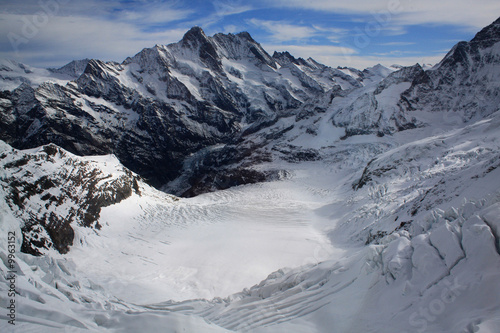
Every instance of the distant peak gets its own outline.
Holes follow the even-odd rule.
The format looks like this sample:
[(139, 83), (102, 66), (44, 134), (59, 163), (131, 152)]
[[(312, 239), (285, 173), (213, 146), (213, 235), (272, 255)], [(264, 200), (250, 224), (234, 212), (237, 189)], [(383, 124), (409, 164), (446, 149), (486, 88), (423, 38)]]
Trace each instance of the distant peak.
[(276, 51), (275, 51), (273, 55), (273, 57), (284, 57), (295, 60), (295, 58), (287, 51), (280, 52)]
[(208, 38), (203, 29), (197, 26), (193, 26), (189, 31), (184, 34), (184, 36), (181, 41), (182, 45), (186, 46), (196, 44), (204, 43), (208, 41)]
[(207, 39), (207, 37), (201, 27), (197, 26), (195, 26), (190, 29), (190, 30), (186, 32), (182, 39), (182, 41), (186, 41), (205, 40)]
[(283, 66), (289, 63), (292, 63), (296, 65), (302, 65), (309, 66), (310, 68), (311, 64), (317, 65), (313, 63), (308, 63), (307, 61), (302, 58), (296, 58), (287, 51), (279, 52), (275, 51), (272, 57), (274, 59), (281, 65)]
[(244, 32), (241, 32), (235, 35), (241, 38), (245, 39), (252, 42), (256, 42), (255, 41), (252, 37), (247, 31), (242, 31)]
[(198, 26), (193, 26), (187, 33), (204, 34), (204, 32), (202, 28)]
[(280, 61), (286, 63), (290, 62), (295, 63), (297, 62), (296, 58), (291, 55), (288, 51), (285, 51), (281, 52), (275, 51), (272, 57), (275, 59)]

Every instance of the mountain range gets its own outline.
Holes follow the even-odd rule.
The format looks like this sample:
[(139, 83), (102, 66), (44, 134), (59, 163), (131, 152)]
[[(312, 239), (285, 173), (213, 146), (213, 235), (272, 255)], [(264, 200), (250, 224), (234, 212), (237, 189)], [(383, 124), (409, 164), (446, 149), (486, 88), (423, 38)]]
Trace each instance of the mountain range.
[[(455, 332), (494, 332), (500, 328), (498, 289), (500, 241), (500, 18), (476, 34), (472, 41), (457, 43), (439, 63), (429, 69), (417, 64), (407, 67), (333, 68), (283, 52), (268, 53), (247, 33), (206, 35), (200, 27), (192, 27), (179, 42), (145, 49), (119, 63), (92, 59), (76, 60), (58, 69), (40, 69), (9, 60), (0, 60), (0, 165), (2, 232), (18, 231), (18, 300), (23, 303), (19, 317), (21, 331), (59, 330), (134, 331), (134, 318), (148, 330), (235, 331), (379, 332), (428, 331)], [(1, 249), (2, 272), (8, 272), (6, 243)]]

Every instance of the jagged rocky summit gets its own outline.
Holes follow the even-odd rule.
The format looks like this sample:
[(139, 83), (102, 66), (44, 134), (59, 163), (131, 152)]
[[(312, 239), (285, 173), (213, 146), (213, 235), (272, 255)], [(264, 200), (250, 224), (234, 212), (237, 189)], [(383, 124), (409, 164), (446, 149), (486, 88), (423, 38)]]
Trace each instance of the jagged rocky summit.
[[(499, 72), (499, 20), (477, 34), (471, 41), (458, 43), (439, 64), (428, 70), (416, 65), (394, 71), (379, 65), (362, 71), (351, 68), (330, 68), (311, 59), (294, 58), (289, 52), (276, 52), (271, 56), (247, 33), (206, 35), (200, 27), (190, 29), (178, 43), (147, 48), (120, 63), (88, 59), (72, 62), (61, 68), (41, 72), (21, 64), (5, 61), (0, 70), (5, 86), (20, 83), (15, 89), (3, 90), (0, 94), (0, 139), (19, 149), (36, 147), (52, 143), (78, 155), (113, 154), (128, 168), (155, 186), (180, 195), (194, 195), (208, 191), (276, 177), (278, 170), (264, 173), (252, 168), (252, 164), (273, 158), (273, 144), (283, 148), (283, 134), (294, 128), (302, 128), (313, 136), (316, 132), (315, 125), (310, 123), (316, 115), (329, 116), (333, 125), (345, 130), (345, 138), (355, 135), (375, 133), (381, 136), (404, 130), (428, 125), (421, 112), (453, 111), (465, 121), (486, 116), (497, 110), (500, 101)], [(272, 129), (280, 120), (293, 118), (296, 122), (278, 131)], [(301, 155), (310, 158), (318, 153), (310, 151)], [(58, 78), (41, 82), (44, 77)]]

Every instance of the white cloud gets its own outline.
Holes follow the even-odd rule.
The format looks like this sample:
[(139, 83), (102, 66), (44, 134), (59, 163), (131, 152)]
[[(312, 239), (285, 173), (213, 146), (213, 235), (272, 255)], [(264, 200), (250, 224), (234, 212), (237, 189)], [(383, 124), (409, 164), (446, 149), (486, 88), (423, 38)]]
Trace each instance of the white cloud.
[(225, 25), (223, 28), (223, 32), (227, 34), (230, 33), (235, 33), (240, 32), (245, 30), (245, 28), (240, 26), (234, 25)]
[(138, 10), (131, 10), (125, 11), (119, 14), (118, 19), (125, 22), (134, 22), (134, 23), (147, 25), (154, 24), (163, 24), (171, 22), (178, 21), (185, 19), (194, 12), (191, 10), (181, 10), (173, 9), (168, 7), (164, 8), (159, 8), (155, 7), (153, 8), (149, 8)]
[(275, 6), (307, 9), (334, 12), (334, 13), (367, 15), (374, 19), (390, 20), (391, 24), (407, 26), (408, 25), (431, 24), (449, 24), (462, 26), (474, 31), (487, 25), (494, 21), (498, 16), (500, 12), (500, 1), (496, 0), (478, 0), (473, 2), (469, 0), (442, 0), (438, 1), (432, 0), (359, 0), (355, 1), (333, 0), (317, 0), (313, 1), (293, 0), (276, 0), (272, 2)]
[(340, 28), (334, 27), (327, 27), (319, 25), (313, 24), (312, 27), (320, 33), (322, 33), (330, 42), (335, 43), (339, 43), (341, 38), (342, 38), (349, 34), (351, 32), (347, 29)]
[(373, 55), (383, 57), (389, 56), (394, 57), (400, 57), (404, 55), (413, 54), (420, 54), (420, 52), (416, 51), (395, 50), (392, 50), (388, 52), (375, 52), (370, 54)]
[(279, 21), (274, 21), (255, 19), (250, 19), (249, 22), (254, 25), (258, 27), (262, 28), (270, 33), (269, 38), (275, 42), (299, 41), (310, 38), (317, 35), (318, 31), (311, 27), (297, 25), (293, 25), (287, 22)]
[(210, 29), (215, 25), (216, 25), (222, 21), (226, 18), (233, 15), (239, 14), (250, 11), (254, 9), (253, 7), (247, 4), (242, 3), (242, 1), (222, 1), (212, 1), (212, 3), (214, 10), (213, 12), (207, 12), (205, 16), (201, 18), (197, 18), (196, 20), (189, 23), (191, 26), (196, 25), (204, 27), (206, 33), (208, 28), (212, 33), (217, 33), (222, 31), (216, 29), (220, 29), (222, 28)]
[[(0, 52), (0, 57), (10, 58), (36, 66), (59, 66), (74, 59), (80, 59), (85, 57), (121, 61), (146, 47), (151, 47), (157, 43), (166, 44), (180, 40), (189, 27), (157, 32), (151, 32), (145, 33), (133, 24), (116, 21), (109, 21), (98, 18), (77, 16), (69, 17), (56, 16), (50, 17), (46, 24), (38, 27), (29, 35), (22, 33), (30, 30), (25, 28), (26, 22), (26, 15), (12, 15), (0, 14), (0, 30), (8, 33), (0, 35), (0, 44), (4, 46)], [(26, 42), (18, 43), (18, 53), (8, 39), (9, 31)]]
[(213, 5), (215, 9), (215, 15), (221, 17), (238, 14), (248, 11), (252, 10), (254, 8), (253, 7), (247, 4), (243, 4), (242, 1), (222, 1), (218, 0), (220, 1), (213, 1)]

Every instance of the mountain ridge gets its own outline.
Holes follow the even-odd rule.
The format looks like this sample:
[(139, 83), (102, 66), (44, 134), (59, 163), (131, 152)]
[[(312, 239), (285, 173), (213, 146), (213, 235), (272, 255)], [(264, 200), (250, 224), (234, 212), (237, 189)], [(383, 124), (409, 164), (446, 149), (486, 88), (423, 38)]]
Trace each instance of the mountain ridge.
[[(130, 168), (143, 176), (156, 186), (161, 186), (179, 175), (177, 171), (184, 158), (200, 149), (211, 145), (229, 142), (234, 134), (254, 123), (267, 123), (272, 119), (295, 113), (308, 99), (313, 101), (316, 95), (335, 85), (334, 81), (328, 79), (319, 84), (307, 73), (293, 67), (292, 79), (299, 74), (299, 79), (292, 83), (277, 71), (277, 64), (248, 33), (206, 36), (200, 28), (192, 28), (179, 43), (144, 49), (121, 63), (84, 60), (77, 64), (87, 63), (83, 72), (79, 77), (63, 86), (56, 83), (50, 86), (54, 100), (44, 93), (48, 104), (37, 101), (43, 87), (34, 87), (35, 93), (31, 98), (34, 108), (23, 121), (15, 114), (22, 106), (15, 98), (1, 113), (9, 115), (1, 125), (21, 131), (25, 128), (47, 128), (41, 132), (32, 131), (29, 139), (4, 135), (1, 138), (18, 148), (26, 148), (54, 142), (76, 154), (114, 153)], [(109, 114), (121, 115), (121, 107), (136, 114), (137, 120), (126, 127), (106, 128), (98, 121)], [(130, 154), (139, 146), (155, 150), (151, 155), (144, 152), (140, 155)], [(53, 118), (51, 109), (54, 105), (60, 118)], [(72, 118), (71, 113), (85, 115), (80, 119)], [(88, 142), (80, 148), (72, 142)], [(77, 63), (65, 65), (74, 69)], [(22, 91), (13, 89), (14, 96)], [(252, 80), (242, 80), (246, 74)], [(95, 129), (89, 131), (86, 124)], [(68, 69), (59, 69), (66, 74)], [(94, 99), (104, 99), (101, 103)]]
[[(472, 41), (457, 44), (439, 65), (429, 69), (418, 64), (393, 70), (377, 65), (362, 71), (351, 68), (332, 68), (285, 53), (263, 54), (247, 34), (207, 36), (196, 27), (181, 42), (147, 48), (121, 63), (92, 60), (73, 63), (60, 72), (38, 69), (13, 62), (0, 62), (3, 90), (0, 95), (0, 151), (0, 231), (16, 239), (0, 243), (0, 271), (17, 274), (12, 278), (0, 273), (0, 289), (8, 291), (15, 279), (15, 299), (20, 311), (15, 329), (24, 332), (88, 332), (185, 331), (206, 332), (251, 331), (364, 332), (498, 332), (500, 328), (499, 300), (500, 258), (500, 112), (498, 108), (499, 45), (497, 23), (482, 30)], [(11, 329), (6, 316), (0, 323), (0, 330)], [(6, 309), (12, 302), (0, 296), (0, 305)], [(13, 246), (16, 264), (11, 264)]]
[[(56, 82), (28, 89), (29, 84), (3, 93), (2, 116), (2, 139), (18, 148), (29, 148), (53, 142), (78, 155), (114, 153), (128, 168), (138, 173), (159, 189), (179, 177), (184, 161), (192, 154), (214, 145), (227, 145), (226, 152), (244, 150), (253, 134), (287, 117), (295, 116), (299, 122), (326, 112), (333, 125), (345, 129), (345, 138), (362, 134), (390, 135), (399, 131), (428, 125), (426, 118), (415, 117), (415, 110), (457, 109), (465, 121), (476, 115), (486, 116), (495, 110), (488, 98), (498, 96), (500, 86), (480, 84), (485, 75), (498, 76), (496, 72), (488, 69), (500, 62), (492, 42), (498, 41), (498, 21), (483, 29), (471, 41), (458, 43), (443, 60), (431, 70), (425, 70), (418, 66), (404, 67), (394, 72), (381, 66), (363, 70), (331, 68), (311, 60), (297, 59), (287, 52), (275, 52), (272, 57), (247, 33), (206, 35), (200, 27), (191, 28), (179, 42), (145, 49), (119, 63), (92, 59), (73, 62), (51, 72), (74, 77), (63, 86)], [(237, 176), (233, 184), (243, 184), (252, 179), (264, 180), (267, 176), (249, 168), (242, 169), (236, 166), (231, 173), (254, 173), (255, 177)], [(471, 84), (484, 100), (457, 99), (453, 96), (466, 94)], [(240, 153), (230, 153), (224, 163), (233, 163), (243, 158)], [(491, 49), (489, 55), (478, 56), (476, 47)], [(460, 54), (474, 54), (470, 64)], [(28, 130), (28, 139), (16, 134)], [(74, 76), (85, 65), (85, 69), (75, 80)], [(440, 99), (445, 89), (449, 97)], [(112, 117), (124, 119), (117, 122)], [(207, 160), (221, 159), (215, 156)], [(195, 176), (191, 181), (199, 183)], [(104, 119), (112, 125), (105, 125)]]

